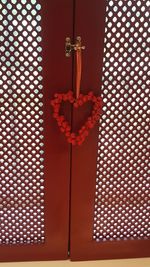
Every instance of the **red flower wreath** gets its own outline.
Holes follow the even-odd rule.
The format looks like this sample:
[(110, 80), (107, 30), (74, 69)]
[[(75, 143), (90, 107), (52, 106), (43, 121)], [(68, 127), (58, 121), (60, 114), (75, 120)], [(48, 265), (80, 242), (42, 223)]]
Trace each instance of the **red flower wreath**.
[[(54, 95), (54, 99), (50, 102), (53, 108), (53, 116), (56, 120), (61, 132), (62, 132), (66, 135), (67, 141), (73, 145), (81, 145), (84, 141), (87, 136), (88, 136), (89, 132), (90, 129), (93, 128), (97, 121), (99, 120), (102, 106), (102, 101), (101, 97), (97, 97), (92, 93), (94, 92), (89, 92), (87, 95), (79, 94), (79, 98), (75, 99), (72, 91), (68, 91), (67, 93), (57, 93)], [(78, 132), (77, 134), (72, 132), (71, 131), (71, 127), (67, 121), (66, 121), (64, 116), (59, 114), (60, 110), (61, 102), (65, 102), (68, 101), (72, 104), (74, 108), (77, 108), (85, 103), (89, 101), (93, 102), (93, 108), (91, 116), (90, 115), (85, 123)]]

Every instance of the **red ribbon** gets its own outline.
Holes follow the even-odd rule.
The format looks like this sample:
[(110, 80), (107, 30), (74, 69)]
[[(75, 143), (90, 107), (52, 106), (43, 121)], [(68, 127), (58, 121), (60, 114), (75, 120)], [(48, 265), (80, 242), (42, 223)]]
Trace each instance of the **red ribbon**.
[(76, 49), (76, 98), (77, 100), (80, 94), (80, 88), (81, 80), (82, 64), (82, 51), (80, 46), (77, 46)]

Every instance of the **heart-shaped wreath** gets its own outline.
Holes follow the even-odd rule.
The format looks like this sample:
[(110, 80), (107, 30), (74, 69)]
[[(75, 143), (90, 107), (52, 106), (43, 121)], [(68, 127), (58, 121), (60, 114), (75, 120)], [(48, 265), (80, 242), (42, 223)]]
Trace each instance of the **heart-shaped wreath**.
[[(51, 100), (51, 104), (53, 108), (53, 116), (56, 120), (61, 132), (62, 132), (66, 135), (67, 141), (73, 145), (81, 145), (84, 141), (85, 139), (88, 135), (90, 129), (94, 127), (95, 123), (99, 120), (102, 104), (101, 97), (98, 97), (94, 96), (93, 92), (90, 92), (86, 95), (80, 94), (78, 98), (76, 99), (74, 98), (73, 93), (72, 91), (68, 91), (67, 93), (63, 93), (55, 94), (53, 100)], [(78, 132), (77, 134), (72, 132), (71, 131), (71, 127), (63, 115), (60, 115), (60, 111), (61, 103), (68, 101), (72, 104), (74, 108), (77, 108), (87, 102), (93, 102), (93, 109), (91, 115), (87, 119), (85, 123)]]
[[(73, 145), (81, 145), (84, 141), (85, 139), (88, 135), (90, 129), (94, 127), (95, 123), (99, 120), (102, 106), (102, 101), (101, 97), (96, 97), (91, 90), (87, 95), (80, 94), (81, 71), (82, 67), (81, 56), (81, 51), (83, 48), (81, 45), (81, 39), (79, 36), (77, 39), (77, 44), (73, 45), (74, 49), (76, 52), (76, 98), (74, 98), (73, 93), (72, 91), (68, 91), (67, 93), (57, 93), (54, 95), (54, 99), (50, 102), (53, 108), (53, 116), (56, 120), (61, 132), (62, 132), (66, 135), (67, 141)], [(93, 109), (91, 115), (92, 116), (89, 116), (84, 124), (81, 128), (77, 133), (72, 132), (72, 131), (71, 127), (67, 121), (66, 121), (64, 116), (60, 114), (60, 111), (61, 103), (67, 101), (73, 104), (73, 108), (77, 108), (87, 102), (92, 102), (93, 104)]]

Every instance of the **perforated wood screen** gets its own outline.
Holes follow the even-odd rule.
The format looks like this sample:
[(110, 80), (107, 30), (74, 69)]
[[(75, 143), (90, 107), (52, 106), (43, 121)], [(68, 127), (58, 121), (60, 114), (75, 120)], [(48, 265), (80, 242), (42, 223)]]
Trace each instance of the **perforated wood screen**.
[(1, 12), (0, 16), (1, 32), (0, 40), (1, 44), (0, 81), (0, 153), (1, 159), (0, 172), (0, 244), (33, 243), (40, 243), (44, 242), (44, 203), (43, 154), (43, 98), (42, 89), (43, 91), (42, 80), (41, 29), (41, 13), (40, 15), (41, 6), (38, 0), (32, 0), (28, 1), (24, 0), (16, 1), (18, 0), (1, 0), (0, 7)]
[(96, 190), (93, 239), (98, 242), (103, 241), (134, 239), (148, 239), (150, 235), (150, 228), (149, 222), (150, 214), (148, 166), (149, 155), (148, 138), (149, 117), (148, 112), (148, 96), (150, 87), (148, 70), (150, 49), (149, 44), (149, 33), (150, 1), (135, 1), (133, 0), (123, 1), (107, 0), (106, 21), (104, 47), (103, 69), (102, 82), (103, 112), (99, 127), (99, 133), (96, 182)]

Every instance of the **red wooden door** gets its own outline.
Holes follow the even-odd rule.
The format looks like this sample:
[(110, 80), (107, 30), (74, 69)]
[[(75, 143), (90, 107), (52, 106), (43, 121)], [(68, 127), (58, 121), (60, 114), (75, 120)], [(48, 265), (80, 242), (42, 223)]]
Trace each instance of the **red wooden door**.
[[(78, 260), (141, 257), (150, 255), (149, 224), (149, 195), (148, 162), (149, 153), (148, 146), (148, 101), (149, 85), (148, 70), (149, 54), (148, 35), (149, 1), (117, 1), (113, 0), (99, 1), (82, 1), (76, 0), (75, 35), (81, 35), (86, 47), (83, 57), (83, 73), (81, 87), (86, 94), (89, 90), (94, 90), (95, 94), (103, 96), (103, 108), (99, 125), (91, 131), (84, 144), (80, 147), (72, 147), (71, 202), (71, 229), (70, 234), (71, 260)], [(73, 113), (73, 125), (76, 130), (82, 118), (88, 116), (88, 107), (84, 114), (77, 115)]]
[[(148, 226), (149, 220), (147, 168), (148, 155), (147, 142), (148, 118), (147, 114), (148, 88), (148, 80), (147, 76), (149, 49), (147, 42), (149, 1), (119, 1), (107, 0), (81, 1), (57, 0), (53, 1), (37, 0), (6, 1), (2, 0), (0, 5), (1, 11), (0, 20), (2, 25), (1, 50), (0, 90), (1, 98), (0, 116), (1, 161), (0, 192), (0, 261), (14, 261), (60, 259), (68, 259), (68, 243), (72, 260), (132, 257), (148, 256), (150, 251)], [(86, 93), (92, 90), (103, 97), (103, 107), (102, 116), (98, 126), (91, 131), (84, 144), (80, 147), (71, 147), (59, 131), (55, 121), (52, 117), (52, 110), (50, 106), (50, 100), (56, 91), (65, 92), (74, 88), (73, 57), (66, 59), (64, 51), (64, 45), (67, 35), (74, 41), (77, 36), (81, 36), (86, 49), (83, 53), (83, 67), (81, 92)], [(89, 110), (88, 106), (78, 111), (72, 111), (71, 106), (65, 106), (64, 111), (65, 115), (72, 125), (74, 131), (78, 130), (82, 121), (88, 114)]]
[[(63, 140), (51, 115), (50, 104), (50, 100), (55, 92), (59, 90), (62, 91), (70, 89), (72, 85), (72, 61), (66, 61), (64, 54), (64, 44), (67, 34), (72, 38), (73, 30), (73, 1), (65, 0), (46, 1), (42, 0), (23, 0), (19, 1), (13, 0), (8, 1), (2, 0), (0, 4), (1, 44), (0, 97), (1, 104), (0, 109), (0, 138), (1, 164), (0, 168), (1, 172), (0, 177), (0, 261), (50, 260), (51, 259), (66, 259), (68, 256), (68, 237), (69, 203), (70, 159), (70, 146)], [(70, 108), (65, 112), (70, 115)]]

